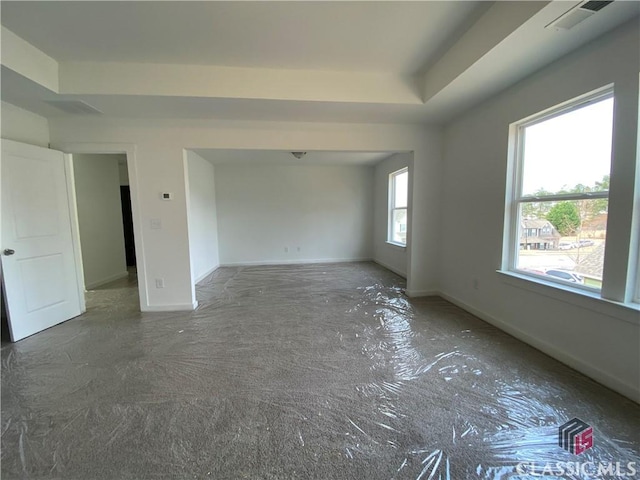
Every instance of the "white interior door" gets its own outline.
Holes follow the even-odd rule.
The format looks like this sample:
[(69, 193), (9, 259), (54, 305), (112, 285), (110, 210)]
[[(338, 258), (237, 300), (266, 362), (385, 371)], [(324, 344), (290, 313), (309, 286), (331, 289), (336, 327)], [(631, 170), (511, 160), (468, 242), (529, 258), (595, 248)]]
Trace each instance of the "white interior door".
[(12, 341), (19, 340), (81, 314), (81, 303), (72, 236), (69, 204), (63, 152), (2, 140), (2, 155), (0, 159), (1, 191), (1, 246), (2, 272), (9, 327)]

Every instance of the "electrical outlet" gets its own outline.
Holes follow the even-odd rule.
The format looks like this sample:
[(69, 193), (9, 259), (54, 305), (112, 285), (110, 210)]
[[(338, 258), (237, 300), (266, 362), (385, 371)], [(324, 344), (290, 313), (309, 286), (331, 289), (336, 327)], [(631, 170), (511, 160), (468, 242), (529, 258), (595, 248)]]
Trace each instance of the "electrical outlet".
[(301, 247), (299, 245), (297, 248), (297, 252), (300, 252), (301, 251)]
[(289, 252), (289, 247), (284, 246), (286, 247), (284, 247), (284, 252), (287, 253)]
[(156, 288), (161, 289), (159, 288), (164, 288), (164, 279), (162, 278), (156, 278), (155, 281)]
[(473, 281), (473, 288), (476, 290), (480, 289), (479, 288), (479, 282), (477, 278), (474, 278)]

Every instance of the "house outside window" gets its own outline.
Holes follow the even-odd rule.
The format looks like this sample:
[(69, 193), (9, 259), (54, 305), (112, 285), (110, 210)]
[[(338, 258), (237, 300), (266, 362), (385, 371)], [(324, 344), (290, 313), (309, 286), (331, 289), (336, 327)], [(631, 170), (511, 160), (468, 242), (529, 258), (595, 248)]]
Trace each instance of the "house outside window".
[(408, 181), (408, 168), (404, 168), (390, 174), (389, 179), (389, 203), (388, 232), (387, 241), (398, 246), (406, 246), (407, 232)]
[(614, 101), (612, 91), (607, 90), (523, 120), (515, 125), (515, 153), (511, 167), (511, 191), (508, 200), (508, 221), (506, 225), (509, 246), (508, 269), (527, 275), (541, 276), (550, 282), (569, 283), (580, 288), (600, 290), (603, 282), (604, 253), (606, 244)]

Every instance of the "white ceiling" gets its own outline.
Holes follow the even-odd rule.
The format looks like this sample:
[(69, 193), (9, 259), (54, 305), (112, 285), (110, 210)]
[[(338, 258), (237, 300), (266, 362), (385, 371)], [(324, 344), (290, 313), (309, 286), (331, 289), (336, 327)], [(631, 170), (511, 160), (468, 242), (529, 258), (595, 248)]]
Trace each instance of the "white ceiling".
[(211, 65), (262, 68), (280, 68), (343, 71), (364, 71), (414, 73), (429, 64), (464, 23), (485, 7), (479, 1), (439, 2), (130, 2), (20, 2), (2, 1), (2, 24), (9, 29), (58, 61), (99, 61)]
[[(417, 1), (296, 2), (78, 1), (0, 1), (0, 10), (3, 27), (1, 85), (2, 100), (51, 119), (71, 116), (45, 102), (55, 100), (82, 100), (103, 113), (94, 118), (197, 119), (303, 122), (441, 124), (626, 21), (638, 21), (639, 1), (616, 1), (571, 30), (559, 32), (544, 27), (580, 1), (496, 2)], [(39, 79), (38, 58), (48, 54), (49, 80)], [(5, 55), (5, 45), (14, 45), (17, 37), (18, 47), (13, 56)], [(36, 58), (21, 58), (36, 50)], [(7, 64), (5, 58), (13, 58), (14, 65)]]
[(194, 149), (193, 151), (214, 165), (233, 164), (234, 166), (243, 165), (337, 165), (366, 166), (372, 166), (394, 154), (396, 152), (345, 152), (323, 151), (309, 151), (300, 159), (295, 158), (290, 151), (240, 150), (212, 149)]

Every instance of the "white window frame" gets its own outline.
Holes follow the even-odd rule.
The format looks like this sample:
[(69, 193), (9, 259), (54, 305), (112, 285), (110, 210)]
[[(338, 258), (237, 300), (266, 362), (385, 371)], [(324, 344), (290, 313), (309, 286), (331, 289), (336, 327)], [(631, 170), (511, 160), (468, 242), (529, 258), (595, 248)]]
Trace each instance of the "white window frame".
[[(571, 193), (542, 196), (526, 195), (522, 194), (524, 158), (524, 130), (529, 127), (582, 108), (588, 105), (602, 101), (608, 98), (615, 98), (613, 87), (609, 86), (593, 93), (570, 101), (522, 120), (512, 125), (515, 141), (510, 153), (510, 172), (507, 184), (507, 203), (505, 219), (505, 237), (506, 265), (503, 265), (503, 269), (521, 275), (538, 279), (547, 282), (590, 292), (599, 293), (601, 289), (562, 281), (553, 277), (538, 275), (532, 272), (516, 268), (519, 251), (520, 231), (521, 220), (520, 215), (520, 205), (533, 202), (589, 200), (609, 198), (609, 191), (603, 192)], [(602, 281), (604, 286), (604, 277)]]
[[(395, 207), (396, 187), (396, 177), (407, 172), (408, 175), (408, 167), (403, 168), (389, 174), (388, 205), (389, 203), (388, 216), (387, 242), (393, 245), (401, 247), (406, 247), (406, 242), (404, 243), (393, 240), (393, 215), (395, 211), (403, 210), (407, 212), (407, 221), (408, 219), (408, 212), (409, 194), (407, 189), (407, 199), (405, 207)], [(409, 235), (407, 222), (406, 234)]]
[(636, 161), (636, 170), (634, 204), (634, 210), (632, 222), (632, 232), (635, 232), (629, 254), (633, 257), (630, 263), (630, 278), (635, 278), (635, 285), (632, 284), (631, 302), (640, 308), (640, 117), (639, 119), (639, 137), (638, 142), (639, 144)]
[[(636, 280), (635, 291), (632, 300), (633, 303), (640, 305), (640, 252), (637, 250), (636, 254), (635, 276)], [(640, 250), (640, 246), (638, 246), (638, 250)]]

